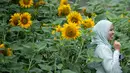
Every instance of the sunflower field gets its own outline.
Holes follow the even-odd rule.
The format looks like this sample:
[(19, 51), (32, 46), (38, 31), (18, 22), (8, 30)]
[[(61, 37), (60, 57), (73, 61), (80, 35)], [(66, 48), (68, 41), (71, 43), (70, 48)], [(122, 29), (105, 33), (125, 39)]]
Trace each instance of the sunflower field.
[(130, 17), (130, 0), (0, 0), (0, 73), (95, 73), (95, 69), (94, 69), (89, 65), (94, 62), (98, 62), (103, 61), (93, 56), (93, 54), (95, 46), (90, 44), (91, 42), (91, 38), (94, 34), (92, 31), (93, 26), (100, 20), (105, 19), (107, 19), (113, 22), (115, 33), (115, 35), (114, 40), (118, 40), (121, 44), (121, 53), (123, 56), (121, 60), (120, 61), (123, 72), (124, 73), (130, 73)]

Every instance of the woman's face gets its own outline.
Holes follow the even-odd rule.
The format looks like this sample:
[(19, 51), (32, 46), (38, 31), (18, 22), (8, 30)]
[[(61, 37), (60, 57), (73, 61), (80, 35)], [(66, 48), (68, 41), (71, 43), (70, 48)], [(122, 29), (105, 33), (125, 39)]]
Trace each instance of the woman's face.
[(114, 29), (113, 25), (111, 25), (109, 30), (108, 33), (108, 40), (112, 40), (114, 36)]

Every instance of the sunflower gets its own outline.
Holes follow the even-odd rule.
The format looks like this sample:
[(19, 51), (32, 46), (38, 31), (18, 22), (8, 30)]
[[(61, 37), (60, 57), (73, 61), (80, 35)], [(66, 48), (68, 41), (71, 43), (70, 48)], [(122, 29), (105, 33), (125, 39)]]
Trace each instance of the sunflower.
[(44, 5), (46, 3), (42, 0), (39, 0), (38, 3), (38, 5)]
[(86, 8), (82, 8), (82, 13), (86, 14)]
[(43, 5), (47, 3), (43, 1), (45, 0), (37, 0), (39, 1), (35, 3), (34, 6), (37, 7), (41, 5)]
[(20, 23), (18, 22), (20, 17), (20, 13), (16, 13), (12, 15), (10, 20), (9, 20), (11, 25), (14, 26), (16, 26)]
[(33, 5), (33, 0), (19, 0), (19, 3), (21, 7), (29, 8), (30, 7)]
[(55, 38), (54, 36), (54, 40), (57, 40), (56, 36)]
[(92, 13), (92, 17), (96, 17), (98, 15), (96, 13)]
[(5, 45), (4, 44), (0, 44), (0, 48), (5, 48)]
[(12, 56), (12, 52), (11, 48), (7, 48), (7, 56)]
[(85, 28), (90, 28), (94, 26), (95, 25), (93, 20), (90, 18), (85, 20), (82, 22), (82, 23)]
[(55, 30), (52, 30), (52, 34), (54, 35), (55, 34)]
[(70, 13), (71, 9), (70, 4), (66, 4), (68, 5), (62, 5), (58, 7), (58, 14), (59, 16), (64, 15), (68, 15)]
[(61, 0), (60, 3), (60, 5), (67, 5), (68, 4), (68, 0)]
[(64, 26), (62, 30), (62, 36), (67, 39), (72, 39), (70, 38), (74, 39), (78, 37), (79, 35), (80, 37), (80, 33), (79, 28), (81, 28), (74, 23), (70, 23), (68, 24), (64, 24)]
[(130, 20), (127, 21), (130, 22)]
[(76, 23), (77, 25), (81, 24), (82, 18), (82, 16), (80, 15), (81, 14), (75, 11), (71, 12), (67, 17), (67, 22), (70, 23)]
[(0, 44), (0, 54), (4, 54), (4, 49), (2, 49), (6, 47), (5, 46), (4, 44)]
[(29, 28), (32, 23), (31, 18), (31, 14), (27, 13), (29, 12), (24, 12), (26, 13), (21, 14), (20, 21), (20, 26), (24, 28)]
[(62, 30), (62, 28), (59, 24), (56, 28), (56, 32), (61, 32)]

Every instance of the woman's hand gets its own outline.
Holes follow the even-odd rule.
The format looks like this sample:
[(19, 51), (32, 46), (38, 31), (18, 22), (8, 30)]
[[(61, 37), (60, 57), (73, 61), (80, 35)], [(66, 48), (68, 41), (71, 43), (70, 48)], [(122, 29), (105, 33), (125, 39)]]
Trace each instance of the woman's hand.
[(115, 50), (119, 50), (120, 51), (121, 44), (119, 44), (121, 43), (115, 40), (113, 45), (115, 49)]

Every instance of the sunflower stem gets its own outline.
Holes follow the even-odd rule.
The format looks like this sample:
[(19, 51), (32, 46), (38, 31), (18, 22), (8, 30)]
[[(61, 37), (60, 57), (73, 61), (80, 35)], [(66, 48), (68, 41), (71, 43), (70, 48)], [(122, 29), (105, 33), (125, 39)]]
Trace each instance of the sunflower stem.
[(29, 66), (27, 72), (28, 73), (29, 73), (29, 69), (30, 70), (32, 66), (32, 62), (35, 55), (35, 52), (30, 60), (29, 58)]
[(81, 54), (84, 42), (84, 40), (82, 38), (81, 47), (77, 57), (75, 61), (76, 64)]
[(56, 58), (55, 56), (54, 67), (54, 73), (56, 73)]

